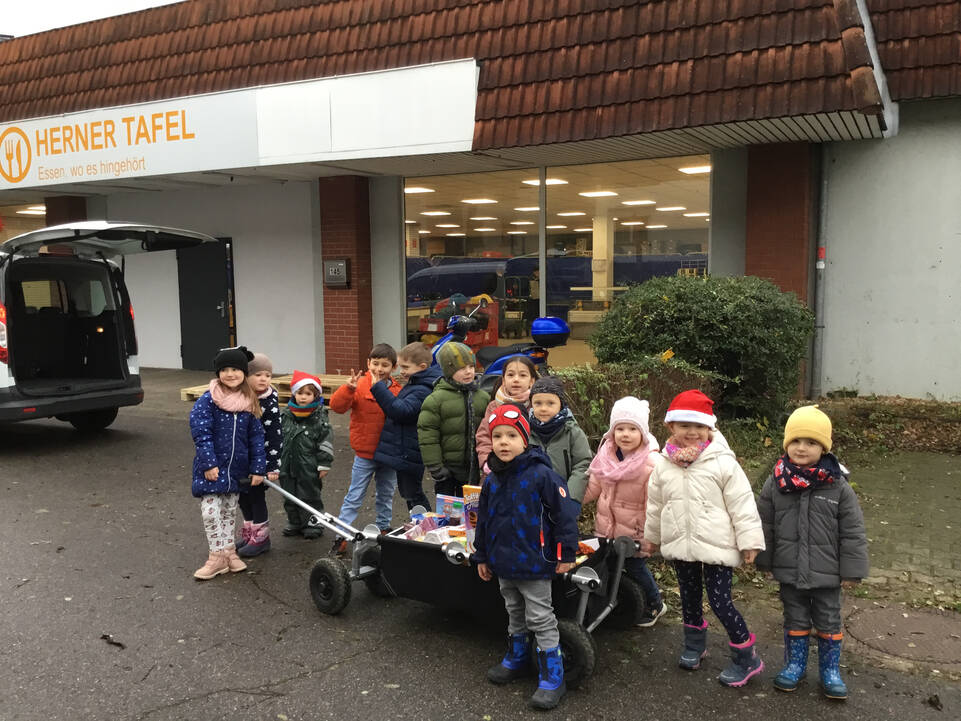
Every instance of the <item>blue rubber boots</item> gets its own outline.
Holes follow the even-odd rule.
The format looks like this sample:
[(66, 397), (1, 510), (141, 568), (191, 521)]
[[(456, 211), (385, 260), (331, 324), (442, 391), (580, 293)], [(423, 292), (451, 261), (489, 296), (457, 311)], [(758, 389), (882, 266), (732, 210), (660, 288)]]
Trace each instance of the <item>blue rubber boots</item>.
[(806, 675), (809, 649), (809, 632), (791, 632), (785, 628), (784, 635), (784, 666), (774, 680), (774, 685), (778, 690), (789, 692), (796, 690), (799, 683)]
[(841, 677), (839, 666), (842, 642), (839, 633), (837, 637), (819, 635), (818, 642), (819, 672), (822, 691), (827, 698), (839, 700), (847, 699), (847, 688)]

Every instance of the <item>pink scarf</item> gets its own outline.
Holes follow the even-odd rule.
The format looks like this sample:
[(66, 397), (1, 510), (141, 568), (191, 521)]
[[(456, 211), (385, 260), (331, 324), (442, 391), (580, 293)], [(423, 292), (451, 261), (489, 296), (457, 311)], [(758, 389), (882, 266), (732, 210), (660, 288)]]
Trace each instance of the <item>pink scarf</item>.
[(217, 378), (210, 381), (209, 388), (213, 401), (218, 407), (227, 412), (236, 412), (249, 411), (251, 406), (250, 401), (246, 395), (238, 389), (232, 391), (223, 386)]
[(507, 395), (504, 391), (503, 386), (500, 386), (495, 393), (495, 398), (500, 404), (507, 403), (513, 403), (522, 406), (526, 406), (530, 396), (530, 389), (526, 389), (519, 397), (512, 397)]
[(650, 453), (658, 449), (657, 443), (650, 435), (646, 445), (637, 449), (620, 461), (616, 455), (617, 447), (612, 438), (606, 433), (596, 455), (589, 467), (589, 473), (597, 478), (603, 483), (609, 483), (613, 484), (626, 479), (635, 479), (641, 476), (643, 467)]
[(670, 460), (680, 467), (685, 468), (692, 464), (710, 444), (711, 441), (703, 442), (695, 446), (684, 447), (680, 447), (675, 444), (673, 437), (665, 443), (665, 453)]

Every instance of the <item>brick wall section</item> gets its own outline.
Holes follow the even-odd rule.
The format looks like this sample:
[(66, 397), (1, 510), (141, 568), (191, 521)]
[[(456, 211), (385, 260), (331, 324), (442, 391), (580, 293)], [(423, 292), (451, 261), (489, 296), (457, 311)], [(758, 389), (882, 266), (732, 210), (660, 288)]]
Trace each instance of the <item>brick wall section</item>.
[(325, 359), (327, 373), (347, 373), (352, 368), (366, 367), (366, 356), (373, 344), (372, 331), (371, 252), (369, 212), (369, 191), (367, 178), (358, 176), (340, 176), (319, 179), (321, 239), (322, 256), (324, 260), (348, 258), (350, 267), (350, 287), (346, 289), (323, 287), (324, 307)]
[(748, 153), (747, 208), (745, 250), (745, 274), (771, 279), (783, 290), (793, 292), (803, 301), (810, 305), (809, 292), (813, 259), (812, 250), (816, 196), (814, 156), (811, 145), (806, 143), (751, 146)]

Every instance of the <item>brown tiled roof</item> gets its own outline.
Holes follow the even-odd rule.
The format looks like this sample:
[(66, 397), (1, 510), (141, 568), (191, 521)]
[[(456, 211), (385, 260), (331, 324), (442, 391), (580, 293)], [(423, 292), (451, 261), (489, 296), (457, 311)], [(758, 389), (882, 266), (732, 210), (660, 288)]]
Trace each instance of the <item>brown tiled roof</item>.
[(886, 75), (890, 94), (895, 101), (961, 95), (961, 3), (956, 0), (868, 0), (882, 67)]
[[(843, 41), (834, 0), (409, 0), (192, 0), (61, 29), (0, 43), (0, 122), (230, 89), (473, 57), (481, 66), (473, 148), (484, 149), (581, 140), (732, 122), (846, 110), (874, 112), (857, 93), (857, 66)], [(878, 36), (911, 45), (900, 65), (919, 71), (950, 52), (957, 58), (959, 4), (917, 0), (870, 0), (882, 24)], [(925, 83), (906, 74), (897, 88)], [(929, 25), (953, 24), (940, 36)], [(885, 57), (903, 57), (899, 50), (888, 45)], [(928, 94), (942, 94), (943, 82)]]

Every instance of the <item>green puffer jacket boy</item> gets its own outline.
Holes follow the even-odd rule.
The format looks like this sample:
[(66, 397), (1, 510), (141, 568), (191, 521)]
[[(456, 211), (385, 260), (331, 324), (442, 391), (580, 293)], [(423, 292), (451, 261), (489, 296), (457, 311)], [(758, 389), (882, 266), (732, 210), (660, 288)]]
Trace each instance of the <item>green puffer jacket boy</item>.
[(445, 376), (437, 381), (431, 394), (424, 400), (418, 420), (418, 438), (423, 462), (434, 481), (436, 492), (461, 496), (463, 484), (477, 484), (480, 477), (474, 445), (476, 430), (483, 417), (490, 399), (488, 392), (476, 388), (472, 372), (470, 382), (463, 383), (453, 379), (454, 373), (462, 367), (473, 367), (474, 358), (469, 348), (457, 343), (447, 343), (441, 351), (442, 356), (440, 364)]
[(593, 457), (587, 437), (571, 414), (560, 429), (545, 442), (536, 432), (531, 432), (530, 443), (531, 447), (541, 447), (549, 458), (554, 471), (565, 479), (572, 498), (581, 503), (587, 487), (589, 466)]

